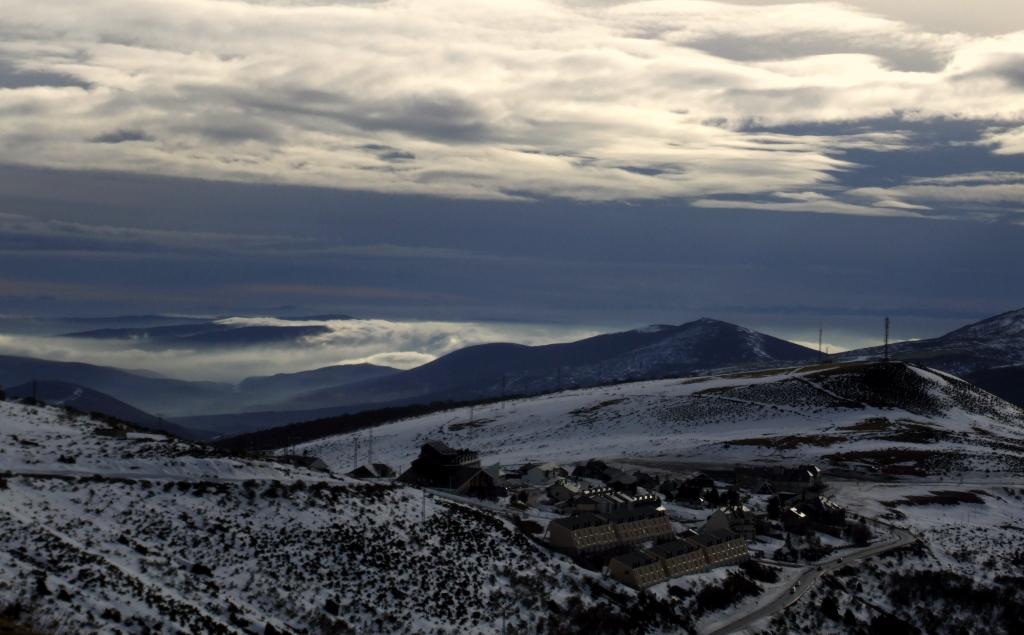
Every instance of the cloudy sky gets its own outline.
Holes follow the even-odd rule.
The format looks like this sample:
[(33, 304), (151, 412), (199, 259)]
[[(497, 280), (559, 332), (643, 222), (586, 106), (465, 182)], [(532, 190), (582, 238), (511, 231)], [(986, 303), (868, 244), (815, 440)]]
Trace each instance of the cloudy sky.
[(936, 334), (969, 320), (1024, 305), (1024, 8), (1020, 0), (849, 0), (845, 2), (536, 0), (232, 0), (5, 0), (0, 33), (0, 314), (89, 314), (118, 312), (272, 313), (281, 306), (334, 310), (374, 318), (574, 325), (584, 329), (721, 317), (801, 340), (824, 322), (837, 346), (870, 342), (881, 315), (894, 314), (906, 338)]

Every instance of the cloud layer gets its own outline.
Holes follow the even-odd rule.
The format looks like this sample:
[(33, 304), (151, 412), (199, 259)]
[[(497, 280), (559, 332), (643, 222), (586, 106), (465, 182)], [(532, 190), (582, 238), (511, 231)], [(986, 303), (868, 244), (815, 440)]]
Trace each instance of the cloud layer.
[(382, 320), (285, 321), (274, 318), (229, 318), (226, 322), (241, 325), (325, 325), (331, 330), (325, 335), (308, 338), (296, 344), (235, 349), (189, 349), (155, 350), (123, 341), (70, 339), (21, 335), (15, 336), (0, 334), (0, 354), (27, 356), (62, 361), (84, 362), (130, 369), (140, 368), (183, 379), (236, 382), (248, 376), (300, 371), (338, 364), (371, 363), (406, 369), (426, 363), (442, 355), (467, 346), (492, 342), (513, 342), (533, 345), (574, 340), (596, 334), (595, 330), (579, 327), (469, 322), (406, 322)]
[[(917, 148), (922, 141), (904, 129), (806, 133), (779, 130), (805, 124), (843, 124), (889, 118), (908, 123), (961, 119), (985, 122), (990, 131), (975, 141), (994, 153), (1022, 153), (1024, 32), (1009, 32), (1019, 11), (1016, 1), (986, 3), (1004, 9), (1002, 20), (971, 20), (968, 34), (948, 28), (960, 2), (908, 3), (887, 17), (880, 1), (798, 4), (667, 0), (639, 2), (529, 0), (349, 1), (94, 0), (90, 2), (8, 0), (0, 28), (0, 139), (7, 161), (54, 168), (119, 170), (240, 181), (285, 183), (481, 199), (561, 197), (582, 200), (688, 199), (703, 206), (870, 215), (931, 215), (935, 193), (909, 181), (892, 192), (848, 193), (840, 181), (859, 165), (850, 152), (893, 153)], [(982, 206), (990, 204), (990, 190), (968, 189)]]

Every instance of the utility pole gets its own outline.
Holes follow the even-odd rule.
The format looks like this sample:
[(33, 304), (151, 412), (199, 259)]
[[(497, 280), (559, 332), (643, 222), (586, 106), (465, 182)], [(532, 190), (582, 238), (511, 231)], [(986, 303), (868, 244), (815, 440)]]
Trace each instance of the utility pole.
[(823, 338), (823, 329), (820, 325), (819, 329), (818, 348), (818, 353), (819, 363), (822, 363), (824, 361), (823, 356), (822, 342)]
[(356, 469), (358, 466), (358, 436), (353, 435), (353, 448), (354, 452), (353, 465), (353, 469)]
[(37, 381), (33, 379), (32, 386), (32, 398), (33, 402), (37, 402)]
[(373, 448), (373, 433), (372, 428), (369, 432), (368, 455), (368, 463), (372, 465), (373, 461), (373, 454), (372, 456)]
[(884, 351), (884, 361), (890, 361), (889, 347), (890, 327), (890, 318), (886, 316), (885, 321)]

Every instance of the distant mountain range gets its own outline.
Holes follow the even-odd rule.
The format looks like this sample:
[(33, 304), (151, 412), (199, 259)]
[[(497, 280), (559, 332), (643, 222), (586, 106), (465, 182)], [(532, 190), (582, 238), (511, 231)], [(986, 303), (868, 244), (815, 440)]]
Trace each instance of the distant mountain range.
[(324, 388), (296, 396), (278, 408), (322, 408), (355, 403), (453, 399), (457, 400), (490, 398), (507, 394), (536, 394), (571, 387), (590, 386), (625, 381), (683, 375), (702, 370), (785, 364), (814, 359), (816, 353), (810, 349), (735, 325), (711, 319), (703, 319), (678, 326), (657, 326), (593, 337), (571, 343), (534, 346), (511, 344), (490, 344), (467, 347), (405, 372), (347, 385), (340, 389)]
[[(329, 383), (334, 386), (400, 372), (396, 369), (366, 364), (334, 366), (312, 371), (246, 379), (237, 386), (225, 383), (177, 380), (158, 376), (144, 371), (133, 371), (76, 362), (63, 362), (13, 356), (0, 356), (0, 386), (15, 386), (35, 381), (47, 381), (84, 388), (99, 393), (111, 400), (153, 413), (158, 413), (172, 419), (213, 412), (222, 412), (251, 407), (270, 398), (286, 399), (297, 393)], [(92, 408), (105, 413), (104, 408)], [(110, 411), (111, 416), (120, 416)]]
[(36, 380), (60, 382), (88, 388), (105, 394), (148, 412), (165, 414), (169, 416), (207, 411), (234, 403), (234, 386), (223, 383), (188, 381), (143, 375), (115, 368), (75, 362), (65, 362), (13, 356), (0, 356), (0, 386), (15, 386)]
[[(818, 360), (817, 351), (723, 321), (703, 319), (676, 326), (661, 325), (598, 336), (570, 343), (534, 346), (499, 342), (460, 349), (419, 367), (404, 371), (369, 364), (341, 365), (301, 372), (248, 378), (237, 385), (168, 379), (140, 371), (128, 371), (92, 365), (0, 356), (0, 385), (12, 386), (36, 379), (61, 382), (95, 391), (148, 413), (161, 413), (204, 436), (233, 434), (367, 410), (446, 401), (479, 401), (510, 395), (529, 395), (629, 381), (798, 365)], [(891, 357), (938, 369), (964, 378), (1012, 402), (1024, 405), (1024, 308), (978, 322), (937, 338), (891, 345)], [(153, 327), (110, 329), (72, 333), (69, 337), (110, 338), (149, 338), (164, 347), (189, 342), (212, 346), (256, 344), (303, 336), (292, 329), (321, 328), (304, 325), (270, 327), (274, 333), (255, 330), (263, 327), (226, 325), (209, 321)], [(882, 356), (880, 346), (834, 355), (833, 361), (871, 360)], [(328, 315), (293, 320), (342, 319), (348, 316)]]
[(339, 415), (375, 408), (400, 406), (417, 403), (490, 399), (508, 395), (534, 395), (566, 388), (594, 386), (617, 382), (677, 376), (715, 369), (779, 366), (813, 360), (818, 354), (811, 349), (725, 322), (703, 319), (678, 326), (658, 326), (592, 337), (572, 343), (532, 346), (505, 343), (478, 345), (461, 349), (410, 370), (342, 385), (314, 389), (253, 412), (193, 417), (181, 420), (184, 425), (238, 432)]

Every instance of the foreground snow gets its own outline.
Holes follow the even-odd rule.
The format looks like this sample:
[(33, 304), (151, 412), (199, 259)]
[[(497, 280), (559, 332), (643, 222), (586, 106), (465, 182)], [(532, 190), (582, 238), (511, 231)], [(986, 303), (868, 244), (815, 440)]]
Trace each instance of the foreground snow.
[[(541, 548), (503, 518), (407, 487), (364, 483), (265, 460), (235, 457), (156, 435), (130, 434), (127, 440), (98, 436), (99, 423), (52, 408), (37, 408), (0, 402), (0, 609), (44, 632), (207, 633), (495, 633), (507, 625), (512, 632), (573, 632), (594, 620), (628, 623), (649, 619), (644, 632), (677, 632), (688, 623), (687, 607), (640, 596)], [(638, 607), (653, 602), (662, 608), (655, 616)]]

